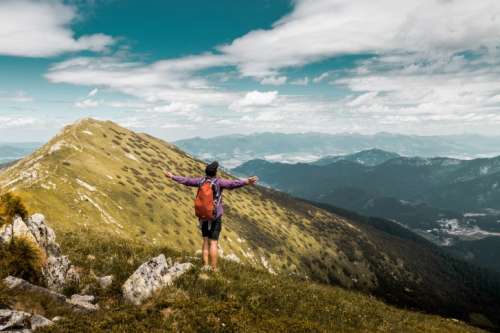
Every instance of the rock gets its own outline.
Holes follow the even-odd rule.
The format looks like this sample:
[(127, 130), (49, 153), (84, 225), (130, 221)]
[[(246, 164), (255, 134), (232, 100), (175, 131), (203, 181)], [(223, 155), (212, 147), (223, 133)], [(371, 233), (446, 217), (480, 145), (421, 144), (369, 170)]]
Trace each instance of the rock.
[(43, 287), (37, 286), (30, 283), (22, 279), (11, 276), (7, 276), (3, 281), (3, 284), (10, 290), (18, 292), (25, 292), (30, 294), (34, 294), (41, 295), (59, 303), (63, 303), (66, 302), (66, 297), (63, 295)]
[(30, 326), (29, 320), (31, 316), (29, 313), (7, 309), (2, 309), (0, 312), (0, 331), (3, 331), (7, 329), (18, 329), (29, 328)]
[(78, 282), (80, 277), (77, 271), (74, 266), (72, 266), (70, 261), (67, 256), (50, 256), (47, 260), (46, 265), (42, 268), (42, 273), (49, 289), (60, 291), (64, 288), (64, 286), (71, 282)]
[(15, 237), (20, 238), (24, 238), (32, 242), (37, 245), (39, 245), (38, 244), (35, 238), (21, 217), (17, 216), (13, 219), (12, 226), (12, 236)]
[(97, 276), (96, 280), (99, 285), (102, 289), (106, 289), (110, 287), (111, 286), (114, 279), (115, 278), (111, 275), (108, 276), (98, 277)]
[(12, 237), (12, 224), (6, 224), (1, 227), (0, 228), (0, 243), (7, 243), (11, 241)]
[(32, 234), (36, 240), (37, 244), (44, 250), (47, 256), (61, 256), (59, 244), (56, 241), (56, 236), (54, 231), (45, 222), (45, 217), (41, 214), (35, 214), (26, 220), (26, 224)]
[(125, 299), (136, 305), (140, 305), (144, 300), (148, 298), (154, 293), (164, 287), (172, 284), (174, 280), (183, 274), (192, 267), (192, 263), (175, 263), (173, 266), (169, 257), (168, 261), (163, 254), (158, 256), (141, 265), (129, 278), (123, 285), (122, 289)]
[(9, 276), (3, 280), (3, 283), (6, 288), (13, 291), (17, 293), (20, 292), (32, 295), (42, 296), (72, 311), (79, 312), (86, 312), (95, 310), (97, 308), (94, 305), (90, 306), (84, 302), (80, 303), (79, 300), (83, 301), (87, 300), (86, 298), (82, 299), (75, 298), (73, 302), (69, 300), (63, 295), (52, 290), (38, 286), (32, 284), (22, 279), (11, 276)]
[(57, 322), (62, 320), (63, 319), (65, 318), (61, 316), (56, 316), (52, 318), (52, 322)]
[(42, 316), (21, 311), (12, 310), (8, 309), (0, 310), (0, 331), (5, 332), (32, 332), (32, 330), (43, 327), (48, 326), (53, 324), (53, 322)]
[(76, 305), (87, 311), (95, 311), (99, 309), (99, 306), (95, 304), (95, 296), (89, 295), (82, 295), (74, 294), (68, 302), (72, 304)]
[(31, 328), (33, 330), (35, 330), (42, 327), (49, 326), (54, 324), (54, 322), (42, 316), (36, 314), (32, 316), (30, 320)]
[(47, 259), (45, 265), (42, 269), (42, 274), (47, 285), (51, 290), (60, 291), (69, 283), (79, 281), (80, 275), (77, 269), (72, 265), (67, 256), (62, 256), (59, 245), (56, 241), (56, 236), (54, 231), (45, 222), (45, 217), (41, 214), (35, 214), (23, 221), (22, 217), (16, 216), (11, 224), (5, 225), (0, 229), (0, 242), (9, 242), (13, 237), (17, 237), (27, 239), (33, 242), (43, 253)]

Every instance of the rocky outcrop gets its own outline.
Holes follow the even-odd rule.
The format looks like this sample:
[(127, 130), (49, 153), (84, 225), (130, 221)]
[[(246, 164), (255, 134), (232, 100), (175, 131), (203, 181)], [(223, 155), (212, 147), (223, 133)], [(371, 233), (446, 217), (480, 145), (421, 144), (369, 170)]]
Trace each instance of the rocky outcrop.
[(164, 255), (162, 254), (157, 257), (153, 258), (139, 267), (127, 280), (122, 287), (122, 291), (125, 299), (134, 304), (139, 305), (145, 300), (161, 289), (172, 284), (175, 280), (187, 271), (193, 266), (191, 263), (176, 263), (172, 264), (172, 260), (170, 258), (166, 259)]
[(0, 332), (18, 332), (29, 333), (38, 328), (48, 326), (53, 324), (53, 322), (46, 318), (42, 316), (25, 312), (8, 309), (0, 309)]
[(12, 223), (4, 226), (0, 230), (0, 243), (10, 242), (14, 238), (22, 238), (33, 242), (41, 251), (46, 258), (44, 267), (42, 269), (42, 273), (45, 281), (48, 287), (53, 290), (60, 291), (69, 283), (78, 281), (80, 277), (78, 271), (71, 263), (67, 256), (61, 255), (60, 247), (56, 240), (55, 232), (45, 222), (45, 217), (41, 214), (35, 214), (25, 220), (18, 216), (14, 218)]

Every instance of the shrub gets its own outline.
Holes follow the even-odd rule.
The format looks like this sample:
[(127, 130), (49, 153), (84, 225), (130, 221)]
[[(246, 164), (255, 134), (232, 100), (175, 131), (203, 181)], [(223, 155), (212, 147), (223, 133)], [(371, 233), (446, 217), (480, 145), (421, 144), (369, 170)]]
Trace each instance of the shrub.
[(19, 197), (15, 196), (10, 193), (6, 193), (0, 196), (0, 226), (4, 223), (11, 223), (13, 218), (18, 215), (23, 219), (27, 217), (28, 213), (26, 208)]
[(10, 275), (18, 277), (39, 285), (42, 281), (41, 276), (41, 272), (44, 261), (44, 256), (40, 249), (31, 241), (24, 238), (14, 238), (11, 242), (4, 244), (0, 244), (0, 279)]

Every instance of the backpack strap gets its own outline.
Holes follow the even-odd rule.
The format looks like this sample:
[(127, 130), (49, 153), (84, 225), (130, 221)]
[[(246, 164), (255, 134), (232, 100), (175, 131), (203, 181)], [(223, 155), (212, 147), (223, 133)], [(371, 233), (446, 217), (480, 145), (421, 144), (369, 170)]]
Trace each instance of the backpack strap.
[(222, 197), (221, 195), (220, 186), (217, 178), (212, 178), (214, 179), (210, 179), (211, 185), (213, 189), (215, 194), (214, 197), (214, 202), (216, 206), (221, 203), (220, 202)]

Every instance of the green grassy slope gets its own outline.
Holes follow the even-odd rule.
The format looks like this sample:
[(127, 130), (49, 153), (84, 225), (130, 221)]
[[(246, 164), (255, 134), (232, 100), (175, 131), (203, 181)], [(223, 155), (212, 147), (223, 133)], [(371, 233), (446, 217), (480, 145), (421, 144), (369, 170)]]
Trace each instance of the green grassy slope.
[(101, 311), (87, 315), (74, 314), (43, 299), (21, 293), (13, 295), (0, 287), (0, 304), (14, 305), (17, 309), (32, 311), (48, 317), (63, 316), (63, 320), (53, 327), (42, 329), (37, 332), (187, 332), (424, 332), (480, 332), (480, 330), (455, 320), (398, 309), (369, 296), (340, 288), (321, 285), (281, 275), (272, 275), (266, 272), (230, 262), (222, 262), (220, 274), (200, 273), (199, 264), (171, 287), (165, 289), (139, 307), (126, 304), (120, 295), (120, 286), (139, 264), (160, 253), (177, 258), (182, 255), (168, 248), (143, 244), (135, 241), (123, 242), (112, 239), (104, 239), (99, 235), (93, 234), (87, 235), (67, 234), (62, 243), (63, 251), (69, 254), (73, 262), (84, 269), (84, 276), (91, 271), (98, 275), (113, 274), (116, 278), (109, 290), (93, 289), (91, 293), (97, 296)]
[[(274, 191), (259, 187), (248, 187), (225, 193), (225, 210), (221, 247), (224, 255), (235, 254), (243, 263), (277, 273), (289, 274), (375, 294), (394, 303), (467, 319), (474, 313), (483, 313), (494, 321), (500, 308), (500, 284), (492, 277), (486, 286), (477, 287), (483, 276), (472, 268), (466, 272), (456, 266), (432, 247), (364, 228), (357, 222)], [(97, 233), (106, 238), (140, 242), (192, 254), (198, 250), (200, 237), (198, 233), (192, 207), (195, 190), (168, 181), (161, 172), (166, 169), (181, 175), (201, 175), (204, 165), (170, 144), (147, 135), (134, 133), (113, 123), (86, 119), (66, 128), (46, 145), (28, 157), (7, 169), (0, 171), (0, 186), (21, 196), (31, 212), (43, 212), (62, 240), (70, 233), (83, 236), (89, 233)]]

